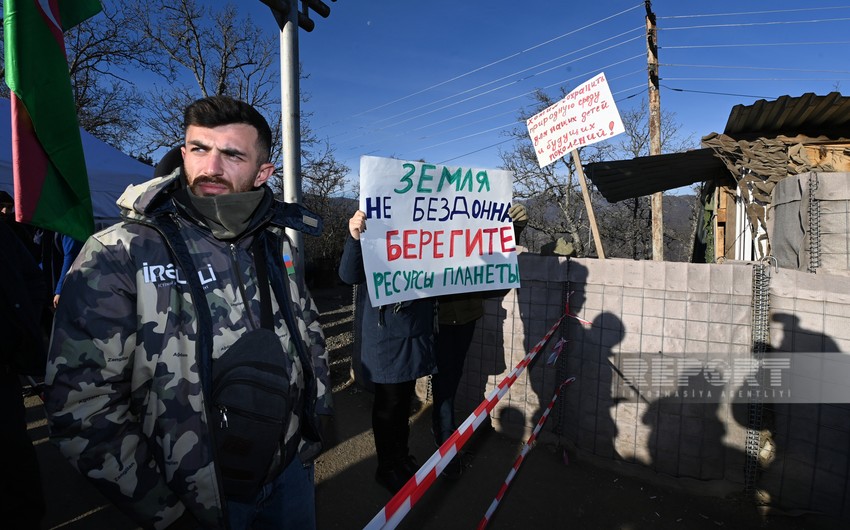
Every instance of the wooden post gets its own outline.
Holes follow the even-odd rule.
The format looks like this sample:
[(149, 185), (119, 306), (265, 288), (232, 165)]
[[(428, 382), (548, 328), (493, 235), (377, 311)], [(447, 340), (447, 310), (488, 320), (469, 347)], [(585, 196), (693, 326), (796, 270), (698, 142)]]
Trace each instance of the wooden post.
[[(651, 9), (651, 1), (645, 0), (646, 14), (647, 53), (648, 69), (649, 111), (649, 128), (650, 144), (649, 155), (655, 155), (661, 154), (661, 137), (660, 100), (657, 49), (657, 37), (656, 18)], [(651, 195), (652, 231), (652, 250), (653, 260), (664, 261), (663, 201), (663, 192), (656, 192)]]
[(605, 259), (604, 251), (598, 229), (585, 177), (579, 155), (577, 150), (572, 150), (572, 157), (578, 174), (584, 200), (597, 252), (599, 259)]

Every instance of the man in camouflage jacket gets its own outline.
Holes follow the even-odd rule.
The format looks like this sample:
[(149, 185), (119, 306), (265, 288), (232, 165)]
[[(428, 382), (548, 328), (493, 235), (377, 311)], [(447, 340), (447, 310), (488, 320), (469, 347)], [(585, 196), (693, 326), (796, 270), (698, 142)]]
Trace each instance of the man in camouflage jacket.
[[(320, 415), (331, 415), (331, 391), (326, 348), (315, 305), (304, 284), (302, 272), (283, 260), (294, 252), (282, 230), (288, 227), (313, 235), (321, 233), (320, 220), (301, 207), (276, 201), (265, 183), (275, 168), (268, 162), (270, 135), (266, 121), (250, 106), (229, 98), (213, 97), (200, 100), (186, 108), (183, 166), (169, 175), (128, 189), (119, 200), (123, 221), (89, 238), (67, 276), (55, 318), (46, 376), (46, 401), (51, 437), (64, 455), (124, 512), (146, 528), (185, 527), (224, 528), (251, 527), (251, 520), (241, 521), (231, 500), (225, 498), (211, 440), (211, 424), (218, 421), (210, 405), (210, 372), (212, 364), (244, 333), (259, 328), (261, 307), (252, 245), (257, 237), (265, 245), (275, 331), (291, 361), (290, 397), (297, 405), (281, 445), (281, 454), (298, 454), (273, 481), (263, 487), (262, 494), (275, 496), (283, 476), (308, 477), (309, 487), (299, 484), (301, 496), (293, 500), (312, 512), (312, 521), (296, 521), (297, 527), (315, 525), (312, 461), (321, 450)], [(291, 527), (288, 512), (297, 511), (290, 505), (269, 516), (276, 527)], [(268, 499), (258, 498), (247, 508), (261, 510)], [(288, 498), (299, 489), (289, 487)]]

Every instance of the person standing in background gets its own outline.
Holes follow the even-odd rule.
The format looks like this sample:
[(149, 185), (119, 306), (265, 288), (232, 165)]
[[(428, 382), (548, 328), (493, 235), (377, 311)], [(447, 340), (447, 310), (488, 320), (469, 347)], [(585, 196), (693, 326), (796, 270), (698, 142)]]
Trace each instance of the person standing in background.
[[(375, 480), (394, 495), (419, 469), (409, 450), (409, 418), (417, 379), (434, 373), (436, 369), (435, 347), (436, 317), (437, 306), (434, 298), (424, 298), (373, 308), (367, 299), (360, 302), (364, 309), (361, 325), (361, 359), (363, 375), (375, 387), (372, 411), (372, 426), (378, 463)], [(366, 213), (358, 210), (349, 221), (349, 230), (339, 268), (339, 275), (342, 281), (350, 285), (361, 285), (357, 295), (367, 297), (365, 285), (366, 278), (360, 241), (360, 234), (366, 230)]]
[(48, 300), (49, 290), (33, 257), (8, 224), (5, 218), (0, 223), (0, 244), (3, 250), (0, 254), (0, 332), (3, 341), (0, 349), (0, 441), (0, 520), (6, 528), (37, 530), (45, 511), (45, 505), (37, 456), (27, 431), (27, 424), (20, 377), (24, 375), (39, 377), (43, 376), (45, 363), (45, 339), (40, 324), (41, 313)]
[(63, 258), (61, 268), (56, 279), (53, 299), (52, 304), (54, 311), (58, 305), (65, 277), (71, 265), (76, 258), (83, 246), (83, 243), (76, 240), (70, 236), (62, 234), (55, 234), (59, 241)]

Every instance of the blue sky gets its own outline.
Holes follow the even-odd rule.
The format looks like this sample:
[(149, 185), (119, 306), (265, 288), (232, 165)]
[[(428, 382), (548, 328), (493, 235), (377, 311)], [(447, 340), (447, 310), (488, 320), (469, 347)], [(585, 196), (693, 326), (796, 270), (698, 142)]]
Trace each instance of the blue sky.
[[(338, 157), (356, 173), (361, 155), (385, 156), (458, 166), (497, 167), (499, 149), (509, 148), (504, 132), (518, 124), (519, 110), (533, 103), (530, 94), (538, 88), (556, 96), (561, 85), (569, 89), (604, 71), (620, 111), (646, 98), (645, 7), (642, 1), (570, 2), (566, 0), (511, 1), (403, 0), (326, 0), (332, 11), (328, 20), (317, 17), (313, 33), (299, 32), (300, 57), (304, 73), (310, 76), (300, 87), (312, 97), (302, 110), (312, 113), (311, 123), (317, 133), (330, 139)], [(693, 135), (694, 141), (711, 132), (722, 132), (732, 106), (782, 96), (848, 90), (850, 79), (850, 1), (799, 2), (658, 0), (651, 3), (658, 18), (662, 108), (675, 113), (684, 135)], [(244, 3), (256, 22), (276, 36), (279, 32), (266, 6), (256, 1)]]

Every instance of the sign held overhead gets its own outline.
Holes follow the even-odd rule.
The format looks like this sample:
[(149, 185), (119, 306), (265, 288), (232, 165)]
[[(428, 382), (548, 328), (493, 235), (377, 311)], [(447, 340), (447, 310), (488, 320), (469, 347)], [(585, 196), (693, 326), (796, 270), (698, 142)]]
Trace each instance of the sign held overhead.
[(577, 148), (590, 145), (610, 138), (625, 131), (604, 73), (600, 74), (580, 85), (568, 94), (560, 101), (528, 119), (526, 124), (541, 168), (554, 162)]

